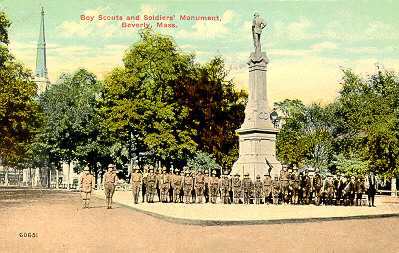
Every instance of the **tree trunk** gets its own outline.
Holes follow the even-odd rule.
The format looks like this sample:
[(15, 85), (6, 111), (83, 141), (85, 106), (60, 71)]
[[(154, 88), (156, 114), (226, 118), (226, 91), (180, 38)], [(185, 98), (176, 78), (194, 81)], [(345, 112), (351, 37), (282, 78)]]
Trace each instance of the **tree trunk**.
[(56, 169), (56, 189), (59, 190), (59, 172), (57, 168)]
[(67, 190), (70, 190), (70, 170), (71, 164), (69, 161), (68, 163), (67, 178)]
[(5, 172), (5, 186), (8, 186), (9, 185), (8, 176), (8, 166), (4, 166)]
[(396, 177), (393, 176), (391, 180), (391, 196), (392, 196), (396, 197), (397, 195), (397, 190), (396, 181)]

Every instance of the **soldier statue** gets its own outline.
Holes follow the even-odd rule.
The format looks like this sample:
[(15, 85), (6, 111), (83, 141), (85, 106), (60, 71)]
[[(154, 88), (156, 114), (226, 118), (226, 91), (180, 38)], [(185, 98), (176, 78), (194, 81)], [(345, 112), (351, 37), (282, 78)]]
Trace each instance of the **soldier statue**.
[(91, 173), (90, 175), (90, 170), (88, 166), (87, 165), (84, 169), (84, 171), (81, 175), (79, 181), (79, 188), (82, 193), (83, 205), (83, 209), (88, 208), (89, 208), (89, 206), (91, 195), (92, 190), (94, 190), (95, 184), (95, 180), (93, 175)]
[(260, 38), (262, 31), (262, 29), (268, 24), (263, 19), (259, 17), (259, 13), (257, 12), (255, 12), (252, 27), (252, 31), (254, 43), (255, 53), (257, 53), (261, 52)]

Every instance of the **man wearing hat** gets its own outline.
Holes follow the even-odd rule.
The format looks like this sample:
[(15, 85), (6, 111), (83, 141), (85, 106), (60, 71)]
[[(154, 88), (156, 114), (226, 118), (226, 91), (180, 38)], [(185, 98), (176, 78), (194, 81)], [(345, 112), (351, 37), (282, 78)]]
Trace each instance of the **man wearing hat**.
[(204, 187), (204, 191), (205, 203), (208, 203), (209, 202), (209, 198), (210, 194), (209, 189), (210, 176), (209, 171), (207, 168), (204, 172), (204, 183), (205, 183)]
[(362, 206), (362, 200), (363, 194), (365, 191), (365, 184), (361, 176), (358, 176), (358, 177), (355, 183), (356, 201), (356, 205), (361, 206)]
[(225, 171), (225, 172), (222, 179), (220, 181), (220, 191), (221, 189), (222, 200), (223, 204), (228, 204), (229, 202), (229, 193), (231, 185), (230, 184), (230, 180), (229, 180), (227, 171)]
[(149, 171), (149, 173), (147, 176), (147, 202), (149, 203), (153, 203), (154, 201), (154, 197), (157, 192), (157, 187), (156, 189), (158, 179), (156, 174), (154, 172), (154, 168), (151, 164)]
[(260, 175), (257, 175), (255, 182), (255, 187), (254, 185), (255, 191), (255, 202), (256, 204), (260, 204), (260, 201), (262, 197), (263, 191), (263, 181), (262, 183)]
[(211, 176), (209, 184), (210, 202), (213, 204), (215, 204), (217, 200), (217, 196), (219, 192), (219, 178), (216, 177), (216, 170), (212, 171), (212, 178)]
[(118, 178), (115, 172), (114, 171), (115, 166), (113, 164), (109, 164), (108, 167), (108, 171), (104, 174), (104, 178), (103, 181), (105, 196), (106, 194), (107, 209), (111, 209), (112, 207), (112, 198), (116, 187), (118, 183)]
[(232, 183), (233, 192), (234, 204), (239, 204), (240, 199), (241, 197), (242, 185), (242, 181), (241, 181), (239, 173), (236, 173), (234, 176)]
[(294, 204), (298, 204), (299, 202), (299, 197), (300, 179), (297, 166), (295, 163), (293, 166), (293, 172), (291, 176), (292, 188), (292, 203)]
[(185, 175), (183, 179), (183, 186), (184, 198), (184, 202), (187, 204), (192, 203), (192, 199), (189, 198), (192, 198), (192, 192), (194, 184), (194, 182), (193, 178), (190, 174), (190, 171), (186, 170), (185, 173)]
[(322, 194), (321, 190), (323, 185), (323, 180), (321, 175), (320, 174), (320, 170), (321, 169), (317, 168), (314, 176), (312, 180), (313, 180), (312, 186), (313, 184), (313, 190), (315, 198), (315, 205), (320, 205), (321, 203), (322, 198)]
[(175, 173), (172, 178), (173, 197), (173, 202), (178, 203), (180, 202), (180, 192), (182, 188), (182, 178), (183, 178), (181, 174), (180, 175), (180, 171), (177, 167), (175, 170)]
[(140, 169), (138, 165), (137, 165), (134, 170), (134, 173), (132, 173), (131, 178), (131, 183), (133, 195), (134, 203), (138, 205), (138, 201), (140, 190), (142, 187), (143, 181), (143, 177), (141, 173), (140, 174)]
[(335, 189), (333, 177), (331, 173), (328, 173), (327, 177), (324, 181), (323, 183), (322, 192), (324, 192), (326, 200), (326, 205), (331, 205), (333, 204), (333, 200)]
[(245, 173), (243, 181), (243, 186), (244, 200), (244, 204), (250, 204), (250, 199), (251, 199), (254, 188), (254, 185), (250, 177), (249, 178), (249, 173)]
[(312, 196), (311, 193), (312, 181), (309, 175), (309, 170), (307, 169), (305, 170), (305, 174), (302, 178), (302, 182), (300, 182), (300, 183), (302, 190), (302, 195), (303, 193), (302, 200), (303, 204), (309, 204), (311, 200)]
[(271, 184), (272, 186), (272, 190), (273, 204), (280, 204), (280, 189), (281, 187), (278, 175), (276, 174), (274, 179)]
[(95, 186), (95, 180), (93, 175), (91, 173), (90, 175), (90, 170), (88, 166), (87, 165), (84, 169), (84, 171), (81, 175), (79, 181), (79, 186), (80, 190), (82, 193), (83, 205), (83, 209), (85, 208), (89, 208), (90, 199), (91, 197), (91, 193)]
[(348, 205), (354, 205), (355, 193), (355, 180), (356, 180), (355, 176), (351, 176), (350, 180), (347, 184), (343, 192), (344, 192), (345, 200), (345, 204)]
[(280, 189), (283, 199), (284, 202), (287, 203), (289, 202), (289, 181), (290, 177), (289, 173), (287, 169), (288, 168), (287, 165), (283, 165), (283, 167), (280, 173), (280, 181), (281, 189)]
[(198, 173), (195, 178), (195, 185), (196, 201), (198, 201), (198, 203), (202, 203), (204, 195), (205, 185), (205, 177), (202, 173), (202, 169), (200, 167), (198, 170)]
[(263, 194), (265, 202), (265, 204), (267, 204), (271, 203), (272, 184), (272, 180), (269, 173), (264, 175), (263, 184)]
[(370, 173), (366, 175), (365, 180), (365, 184), (366, 192), (368, 196), (368, 203), (369, 207), (374, 206), (374, 199), (375, 195), (378, 191), (378, 179), (376, 175), (374, 175), (374, 172), (370, 172)]
[(167, 168), (164, 166), (162, 169), (162, 173), (160, 176), (160, 194), (161, 202), (165, 202), (164, 203), (168, 202), (169, 190), (171, 185), (171, 181), (172, 181), (170, 177), (171, 176), (168, 172), (167, 174)]

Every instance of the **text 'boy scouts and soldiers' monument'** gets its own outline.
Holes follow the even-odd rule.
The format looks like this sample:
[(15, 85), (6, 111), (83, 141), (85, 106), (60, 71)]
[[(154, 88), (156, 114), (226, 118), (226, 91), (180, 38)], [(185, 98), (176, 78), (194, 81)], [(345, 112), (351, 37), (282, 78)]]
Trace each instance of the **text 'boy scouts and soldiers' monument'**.
[[(138, 204), (141, 191), (142, 200), (151, 203), (156, 199), (161, 202), (190, 203), (217, 203), (218, 197), (221, 203), (228, 204), (233, 203), (280, 204), (284, 203), (288, 204), (343, 205), (362, 205), (363, 192), (368, 194), (368, 206), (374, 206), (374, 197), (378, 188), (378, 178), (371, 172), (364, 178), (352, 176), (348, 178), (343, 174), (338, 173), (333, 176), (330, 172), (325, 179), (320, 174), (320, 170), (316, 169), (314, 175), (310, 175), (309, 170), (299, 173), (295, 164), (289, 171), (286, 165), (282, 166), (276, 157), (275, 146), (278, 129), (275, 129), (270, 119), (270, 110), (267, 99), (266, 75), (268, 60), (265, 52), (261, 52), (260, 38), (263, 28), (268, 24), (255, 13), (252, 28), (255, 52), (251, 53), (249, 63), (249, 93), (244, 122), (239, 130), (239, 158), (233, 166), (231, 175), (224, 174), (221, 178), (216, 177), (216, 171), (205, 170), (203, 175), (201, 168), (196, 171), (173, 169), (168, 170), (165, 166), (158, 174), (152, 166), (145, 166), (142, 172), (138, 165), (131, 174), (130, 181), (134, 203)], [(110, 164), (103, 178), (103, 185), (106, 198), (107, 208), (112, 208), (112, 197), (118, 183), (118, 178), (113, 170), (115, 166)], [(79, 182), (83, 200), (83, 208), (89, 208), (90, 194), (94, 188), (94, 178), (86, 167), (80, 178)], [(253, 180), (249, 177), (251, 173), (257, 178)]]

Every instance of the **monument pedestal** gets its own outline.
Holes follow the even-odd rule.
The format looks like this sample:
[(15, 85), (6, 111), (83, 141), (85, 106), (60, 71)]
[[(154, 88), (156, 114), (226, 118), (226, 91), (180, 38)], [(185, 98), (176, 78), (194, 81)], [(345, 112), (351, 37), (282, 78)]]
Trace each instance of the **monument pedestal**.
[(245, 110), (245, 119), (243, 125), (237, 131), (239, 135), (239, 158), (234, 164), (232, 170), (233, 174), (239, 173), (241, 175), (244, 173), (250, 173), (252, 179), (259, 175), (262, 177), (269, 172), (272, 177), (280, 172), (282, 167), (276, 156), (276, 151), (275, 147), (277, 134), (279, 130), (275, 128), (270, 118), (270, 109), (267, 98), (267, 86), (266, 79), (267, 65), (269, 61), (265, 52), (255, 52), (251, 54), (248, 64), (249, 66), (249, 88), (248, 103)]

